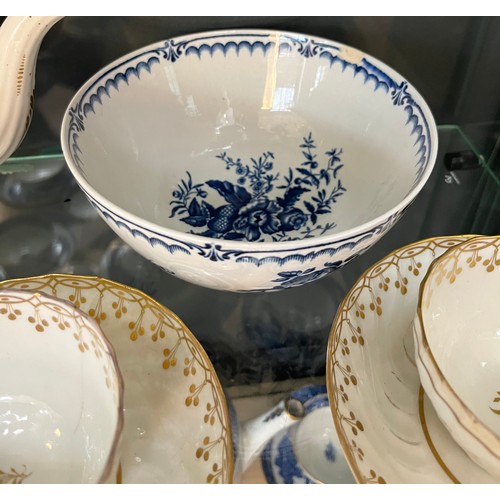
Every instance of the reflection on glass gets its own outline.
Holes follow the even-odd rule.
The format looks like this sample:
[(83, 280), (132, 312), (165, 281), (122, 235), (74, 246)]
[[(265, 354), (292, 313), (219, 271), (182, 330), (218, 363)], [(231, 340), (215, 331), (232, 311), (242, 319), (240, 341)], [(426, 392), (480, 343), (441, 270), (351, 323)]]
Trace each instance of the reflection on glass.
[(0, 224), (0, 274), (8, 278), (15, 278), (52, 272), (58, 265), (64, 264), (73, 252), (73, 240), (69, 232), (64, 228), (41, 215), (31, 213), (10, 218)]

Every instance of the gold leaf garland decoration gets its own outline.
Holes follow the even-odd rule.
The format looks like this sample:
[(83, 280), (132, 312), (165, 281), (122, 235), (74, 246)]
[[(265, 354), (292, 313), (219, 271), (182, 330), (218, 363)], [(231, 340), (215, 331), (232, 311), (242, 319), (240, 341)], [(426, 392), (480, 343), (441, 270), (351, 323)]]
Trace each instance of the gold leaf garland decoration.
[[(493, 403), (500, 403), (500, 392), (497, 392), (496, 395), (493, 400)], [(500, 415), (500, 408), (498, 409), (493, 408), (490, 406), (489, 408), (494, 414), (499, 415)]]
[[(169, 369), (174, 368), (178, 365), (176, 355), (182, 341), (187, 345), (191, 356), (184, 359), (183, 375), (187, 377), (196, 375), (197, 371), (197, 365), (200, 365), (204, 372), (204, 378), (199, 384), (190, 384), (185, 400), (186, 407), (197, 407), (200, 403), (201, 394), (206, 390), (211, 391), (212, 397), (218, 401), (217, 391), (214, 385), (212, 371), (198, 361), (198, 351), (195, 347), (191, 339), (187, 337), (184, 330), (180, 330), (178, 339), (172, 348), (163, 350), (165, 358), (162, 365), (164, 369)], [(204, 437), (201, 444), (196, 450), (195, 455), (197, 459), (202, 459), (207, 462), (210, 460), (210, 452), (216, 447), (223, 445), (225, 450), (224, 441), (225, 436), (224, 434), (215, 439), (211, 440), (209, 436)], [(216, 404), (207, 403), (203, 421), (213, 427), (217, 420), (221, 422), (220, 409), (220, 405)], [(213, 461), (210, 472), (205, 479), (209, 483), (219, 483), (224, 470), (220, 463)], [(226, 460), (226, 450), (224, 451), (223, 460)]]
[(11, 467), (9, 471), (4, 471), (0, 469), (0, 484), (23, 484), (24, 480), (31, 476), (31, 473), (26, 473), (26, 465), (23, 464), (24, 471), (17, 471), (15, 468)]
[(51, 322), (56, 325), (62, 333), (71, 328), (70, 320), (77, 326), (76, 331), (72, 331), (72, 336), (77, 342), (78, 347), (82, 353), (90, 349), (86, 340), (93, 342), (95, 347), (94, 352), (98, 358), (103, 354), (99, 351), (104, 348), (104, 346), (95, 331), (85, 324), (78, 310), (68, 309), (44, 300), (36, 293), (26, 298), (13, 295), (3, 295), (0, 299), (0, 315), (6, 315), (10, 321), (15, 321), (23, 315), (22, 311), (15, 305), (23, 304), (31, 306), (33, 313), (26, 318), (29, 323), (33, 324), (36, 331), (40, 333), (45, 333)]
[(32, 324), (37, 333), (44, 334), (51, 323), (55, 324), (62, 334), (66, 333), (75, 339), (77, 347), (82, 354), (90, 350), (91, 344), (93, 353), (100, 362), (103, 371), (103, 375), (107, 388), (115, 392), (116, 386), (114, 378), (110, 376), (111, 358), (102, 356), (104, 352), (108, 352), (100, 336), (86, 321), (78, 309), (73, 308), (74, 304), (68, 303), (64, 306), (45, 299), (37, 292), (42, 290), (31, 289), (21, 286), (20, 289), (24, 292), (30, 291), (34, 293), (23, 298), (15, 294), (9, 295), (5, 293), (0, 296), (0, 315), (7, 315), (8, 320), (16, 321), (23, 315), (22, 310), (18, 308), (20, 304), (29, 305), (32, 313), (26, 317), (27, 321)]
[(372, 468), (369, 472), (369, 475), (364, 477), (365, 481), (364, 482), (368, 484), (386, 484), (386, 482), (383, 477), (379, 476)]
[[(184, 377), (193, 377), (203, 373), (202, 382), (189, 385), (189, 394), (186, 394), (185, 403), (188, 408), (198, 407), (204, 394), (208, 402), (202, 415), (202, 423), (207, 424), (212, 428), (221, 428), (216, 437), (205, 436), (192, 452), (196, 459), (209, 462), (216, 449), (218, 458), (212, 463), (206, 476), (206, 482), (211, 483), (231, 482), (233, 469), (231, 433), (228, 414), (223, 399), (222, 389), (210, 361), (197, 341), (174, 314), (168, 314), (165, 308), (138, 290), (101, 278), (64, 275), (48, 275), (35, 278), (23, 278), (3, 283), (4, 287), (45, 292), (68, 299), (76, 306), (81, 308), (99, 324), (113, 316), (119, 318), (130, 312), (126, 304), (137, 304), (139, 308), (137, 316), (128, 323), (129, 339), (134, 343), (143, 337), (147, 337), (156, 344), (160, 339), (167, 344), (161, 352), (164, 356), (161, 361), (163, 369), (169, 370), (182, 367)], [(188, 351), (179, 364), (177, 356), (182, 345)], [(110, 302), (111, 307), (109, 311), (105, 309), (105, 299)], [(84, 350), (94, 349), (93, 343), (87, 344)], [(89, 302), (92, 295), (97, 295), (92, 303)], [(0, 301), (0, 313), (3, 306)]]
[[(331, 407), (336, 429), (349, 462), (358, 482), (383, 484), (387, 481), (372, 468), (366, 469), (364, 463), (366, 459), (365, 451), (361, 448), (358, 441), (365, 433), (365, 426), (351, 406), (352, 398), (350, 394), (358, 384), (358, 376), (351, 360), (354, 349), (363, 350), (369, 341), (363, 330), (363, 325), (366, 321), (383, 315), (385, 294), (392, 290), (397, 290), (403, 297), (408, 293), (409, 275), (421, 276), (423, 266), (418, 257), (431, 252), (434, 256), (437, 248), (444, 250), (452, 247), (462, 240), (455, 238), (443, 238), (426, 240), (397, 250), (367, 270), (348, 293), (339, 308), (334, 321), (328, 344), (327, 375)], [(392, 273), (394, 278), (387, 274)]]
[(440, 285), (445, 279), (452, 286), (462, 274), (464, 269), (462, 265), (464, 254), (469, 254), (465, 260), (465, 264), (470, 270), (478, 266), (488, 273), (493, 272), (500, 264), (499, 252), (500, 250), (500, 237), (481, 237), (473, 238), (459, 245), (445, 254), (434, 265), (432, 276), (429, 276), (423, 299), (423, 305), (428, 308), (434, 291), (435, 285)]

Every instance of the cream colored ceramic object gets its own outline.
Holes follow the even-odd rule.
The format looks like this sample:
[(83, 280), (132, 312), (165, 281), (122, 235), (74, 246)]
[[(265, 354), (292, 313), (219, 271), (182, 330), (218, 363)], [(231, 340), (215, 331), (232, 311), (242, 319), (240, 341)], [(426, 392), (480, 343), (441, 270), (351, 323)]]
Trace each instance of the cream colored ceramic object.
[(33, 110), (33, 91), (35, 80), (35, 66), (39, 48), (44, 35), (61, 17), (51, 16), (34, 16), (16, 17), (7, 17), (0, 27), (0, 164), (4, 162), (18, 147), (25, 135), (30, 124)]
[(115, 349), (125, 383), (124, 405), (125, 409), (125, 423), (120, 454), (121, 472), (117, 480), (124, 483), (227, 483), (233, 480), (233, 458), (230, 423), (224, 394), (209, 358), (199, 343), (177, 316), (140, 291), (101, 278), (58, 275), (48, 275), (4, 282), (0, 284), (3, 289), (19, 288), (34, 291), (40, 291), (68, 300), (97, 321)]
[(495, 483), (499, 481), (474, 463), (450, 435), (437, 416), (431, 403), (422, 390), (414, 358), (412, 324), (416, 309), (420, 284), (433, 260), (451, 247), (470, 238), (459, 236), (430, 239), (414, 243), (391, 253), (366, 271), (347, 294), (336, 315), (329, 338), (327, 364), (327, 383), (334, 422), (345, 454), (358, 482), (367, 483), (385, 482), (390, 483)]
[(451, 249), (434, 262), (421, 286), (420, 298), (414, 324), (414, 334), (418, 353), (417, 364), (422, 384), (437, 413), (454, 438), (473, 459), (491, 474), (500, 479), (500, 312), (499, 304), (500, 290), (500, 237), (478, 237), (463, 243)]
[(114, 478), (118, 461), (117, 450), (123, 426), (123, 384), (113, 349), (95, 322), (70, 303), (38, 292), (12, 290), (0, 290), (0, 337), (1, 341), (0, 360), (0, 483), (88, 483), (105, 482)]

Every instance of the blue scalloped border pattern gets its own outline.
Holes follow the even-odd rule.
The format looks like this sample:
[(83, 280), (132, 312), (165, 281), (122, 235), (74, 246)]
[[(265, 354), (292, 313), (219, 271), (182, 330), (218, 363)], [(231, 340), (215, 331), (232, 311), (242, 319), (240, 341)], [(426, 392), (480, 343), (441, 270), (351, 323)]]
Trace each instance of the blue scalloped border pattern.
[[(217, 52), (227, 55), (231, 50), (238, 54), (245, 50), (251, 54), (260, 49), (264, 54), (276, 44), (268, 34), (256, 33), (242, 33), (240, 34), (215, 34), (191, 38), (167, 40), (158, 46), (132, 56), (128, 59), (109, 68), (90, 85), (75, 106), (69, 109), (70, 119), (67, 136), (67, 140), (73, 161), (82, 175), (84, 162), (81, 156), (82, 151), (78, 145), (79, 133), (85, 129), (85, 119), (89, 113), (95, 113), (96, 106), (102, 105), (105, 98), (111, 98), (113, 91), (119, 91), (120, 83), (128, 84), (132, 78), (140, 79), (143, 72), (150, 73), (153, 65), (160, 64), (162, 59), (174, 63), (182, 57), (194, 56), (201, 58), (206, 54), (212, 57)], [(354, 68), (354, 78), (361, 74), (365, 83), (374, 82), (374, 91), (383, 90), (389, 95), (394, 106), (403, 106), (408, 116), (406, 124), (412, 126), (410, 135), (415, 135), (414, 145), (418, 147), (417, 154), (415, 178), (412, 188), (419, 183), (430, 160), (429, 154), (432, 149), (430, 128), (422, 108), (414, 99), (408, 90), (408, 85), (405, 80), (398, 83), (378, 67), (363, 58), (359, 65), (346, 61), (339, 56), (340, 50), (336, 45), (304, 37), (280, 34), (280, 53), (296, 51), (305, 58), (323, 57), (329, 61), (331, 67), (335, 64), (340, 64), (343, 70), (348, 67)]]
[[(238, 263), (250, 263), (259, 267), (266, 264), (271, 263), (281, 266), (292, 261), (304, 263), (325, 255), (333, 256), (346, 249), (352, 250), (365, 241), (371, 239), (375, 236), (380, 237), (392, 227), (403, 214), (405, 210), (399, 211), (377, 226), (365, 232), (349, 238), (328, 243), (298, 246), (287, 250), (253, 250), (249, 252), (239, 250), (223, 248), (223, 245), (216, 243), (197, 244), (186, 242), (146, 228), (132, 222), (108, 209), (84, 191), (91, 204), (101, 215), (105, 220), (110, 221), (119, 229), (127, 231), (135, 238), (142, 238), (153, 247), (159, 246), (171, 254), (179, 251), (189, 256), (193, 252), (212, 261), (222, 261), (233, 260)], [(303, 252), (307, 250), (311, 250), (305, 254), (292, 252)], [(256, 257), (260, 254), (267, 254), (263, 257)], [(329, 270), (329, 265), (324, 267)], [(281, 288), (278, 284), (277, 289)]]

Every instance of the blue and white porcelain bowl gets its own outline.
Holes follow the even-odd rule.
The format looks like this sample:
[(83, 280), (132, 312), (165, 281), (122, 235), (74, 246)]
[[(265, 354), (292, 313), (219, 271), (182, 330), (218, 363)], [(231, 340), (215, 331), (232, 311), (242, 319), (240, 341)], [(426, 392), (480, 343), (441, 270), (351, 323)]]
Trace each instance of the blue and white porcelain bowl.
[(297, 286), (320, 278), (370, 247), (392, 227), (427, 181), (437, 157), (437, 131), (431, 112), (421, 96), (400, 74), (370, 56), (336, 42), (298, 34), (250, 29), (196, 34), (160, 42), (127, 55), (104, 68), (84, 85), (69, 104), (62, 126), (62, 144), (67, 163), (84, 192), (113, 230), (139, 253), (180, 278), (206, 287), (236, 291), (277, 290)]

